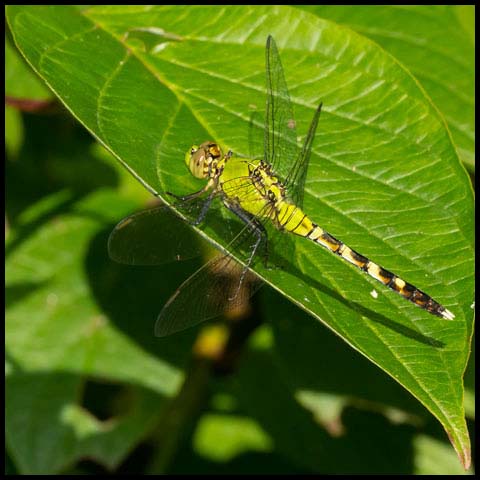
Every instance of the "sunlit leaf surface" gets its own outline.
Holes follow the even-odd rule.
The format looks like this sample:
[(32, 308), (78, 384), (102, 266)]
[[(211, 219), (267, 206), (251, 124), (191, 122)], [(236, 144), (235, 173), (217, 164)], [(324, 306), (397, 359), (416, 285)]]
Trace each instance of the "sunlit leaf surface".
[[(455, 321), (445, 322), (422, 311), (314, 244), (298, 237), (295, 255), (285, 270), (264, 270), (260, 264), (254, 268), (265, 281), (330, 328), (404, 386), (432, 412), (443, 425), (464, 464), (469, 464), (469, 442), (464, 420), (462, 375), (468, 358), (473, 316), (473, 200), (471, 187), (442, 118), (413, 77), (394, 58), (365, 37), (297, 9), (285, 7), (107, 7), (92, 7), (85, 10), (52, 6), (36, 8), (13, 6), (7, 8), (7, 19), (17, 45), (27, 60), (78, 120), (108, 148), (147, 188), (162, 195), (169, 190), (180, 194), (198, 190), (198, 182), (189, 175), (182, 158), (190, 145), (210, 138), (239, 153), (248, 154), (248, 122), (252, 109), (263, 110), (265, 101), (264, 68), (265, 39), (269, 33), (276, 38), (294, 106), (298, 133), (304, 136), (315, 108), (322, 100), (324, 106), (306, 182), (305, 209), (312, 219), (345, 243), (430, 294), (456, 315)], [(207, 221), (201, 234), (224, 246), (228, 243), (221, 226)]]

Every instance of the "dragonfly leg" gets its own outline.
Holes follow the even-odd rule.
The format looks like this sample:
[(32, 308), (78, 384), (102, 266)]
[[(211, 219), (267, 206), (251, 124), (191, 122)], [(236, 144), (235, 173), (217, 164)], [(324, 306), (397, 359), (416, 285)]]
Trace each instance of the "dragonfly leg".
[[(187, 202), (195, 199), (203, 194), (217, 185), (218, 180), (217, 178), (213, 178), (208, 181), (208, 182), (203, 188), (196, 192), (183, 196), (179, 196), (173, 193), (169, 192), (165, 192), (165, 193), (182, 202)], [(212, 189), (215, 190), (215, 188)]]
[(196, 226), (200, 224), (203, 220), (204, 219), (213, 199), (215, 196), (216, 192), (217, 191), (213, 190), (205, 201), (200, 212), (200, 213), (197, 218), (192, 224)]
[(262, 246), (263, 251), (262, 256), (266, 266), (268, 255), (268, 241), (267, 233), (264, 226), (254, 217), (239, 206), (235, 204), (225, 203), (226, 206), (244, 222), (249, 230), (256, 236), (256, 240), (252, 247), (252, 249), (243, 269), (241, 275), (238, 287), (233, 298), (237, 295), (243, 282), (245, 276), (259, 247)]
[(204, 188), (200, 190), (191, 194), (190, 194), (183, 196), (177, 195), (170, 192), (164, 192), (168, 195), (182, 202), (187, 202), (192, 200), (202, 195), (206, 190)]
[(264, 242), (263, 248), (267, 248), (267, 232), (264, 226), (252, 215), (246, 211), (237, 204), (228, 202), (224, 202), (227, 208), (240, 218), (244, 222), (248, 228), (257, 238), (255, 249), (263, 242)]

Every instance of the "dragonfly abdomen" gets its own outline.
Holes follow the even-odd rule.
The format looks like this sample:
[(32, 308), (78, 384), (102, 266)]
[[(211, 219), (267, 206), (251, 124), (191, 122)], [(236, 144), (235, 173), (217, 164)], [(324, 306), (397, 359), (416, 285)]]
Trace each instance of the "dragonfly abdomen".
[(421, 308), (434, 315), (450, 320), (454, 318), (453, 314), (427, 294), (416, 287), (355, 251), (309, 220), (298, 207), (295, 212), (285, 209), (284, 216), (287, 220), (284, 225), (285, 229), (291, 232), (309, 239), (336, 254), (355, 266), (368, 274), (373, 278)]

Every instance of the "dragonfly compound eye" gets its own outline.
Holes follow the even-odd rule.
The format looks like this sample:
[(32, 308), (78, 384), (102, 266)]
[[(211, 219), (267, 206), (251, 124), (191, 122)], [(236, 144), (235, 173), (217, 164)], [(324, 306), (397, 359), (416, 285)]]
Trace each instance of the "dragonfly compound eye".
[(212, 161), (218, 157), (216, 156), (221, 156), (221, 152), (218, 146), (212, 142), (205, 142), (198, 146), (194, 145), (185, 155), (185, 161), (192, 175), (198, 178), (207, 178), (211, 170)]
[(191, 162), (192, 160), (196, 155), (199, 149), (200, 148), (196, 145), (194, 145), (186, 152), (184, 160), (187, 166), (191, 171)]

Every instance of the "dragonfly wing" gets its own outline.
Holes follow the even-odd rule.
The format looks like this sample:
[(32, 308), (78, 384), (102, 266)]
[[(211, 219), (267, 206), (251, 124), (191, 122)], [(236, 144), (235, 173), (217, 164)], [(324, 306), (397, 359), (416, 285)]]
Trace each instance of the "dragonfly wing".
[[(216, 317), (226, 312), (241, 308), (246, 302), (263, 284), (249, 268), (253, 261), (255, 252), (259, 249), (264, 258), (267, 253), (267, 242), (266, 233), (258, 218), (252, 217), (247, 221), (237, 210), (237, 215), (244, 219), (245, 226), (227, 247), (228, 252), (233, 252), (235, 257), (230, 253), (219, 255), (215, 257), (186, 280), (171, 297), (160, 313), (155, 326), (155, 335), (160, 336), (165, 336), (182, 330), (195, 325), (205, 320)], [(267, 218), (271, 205), (265, 205), (264, 209), (259, 213)]]
[(298, 158), (286, 179), (285, 182), (289, 195), (293, 202), (301, 208), (303, 207), (303, 202), (305, 183), (311, 152), (313, 141), (317, 127), (322, 106), (321, 102), (315, 112), (308, 133), (301, 151)]
[(275, 172), (284, 180), (288, 177), (298, 156), (297, 138), (295, 121), (291, 102), (280, 58), (276, 44), (273, 38), (269, 35), (266, 46), (266, 73), (267, 95), (264, 138), (264, 161), (272, 165)]
[(263, 153), (264, 141), (263, 137), (264, 133), (264, 125), (265, 123), (262, 115), (257, 111), (253, 111), (250, 116), (248, 137), (249, 149), (249, 154), (250, 158), (254, 160), (258, 160), (262, 159), (264, 155)]
[(253, 273), (239, 263), (231, 255), (218, 255), (198, 270), (181, 285), (165, 305), (160, 313), (155, 325), (155, 335), (161, 337), (175, 333), (232, 310), (244, 308), (247, 301), (260, 287), (261, 283)]
[(108, 242), (108, 250), (110, 258), (119, 263), (134, 265), (158, 265), (178, 260), (193, 258), (201, 254), (201, 249), (198, 239), (189, 225), (172, 211), (170, 207), (163, 205), (161, 206), (138, 212), (125, 218), (119, 222), (111, 233)]

